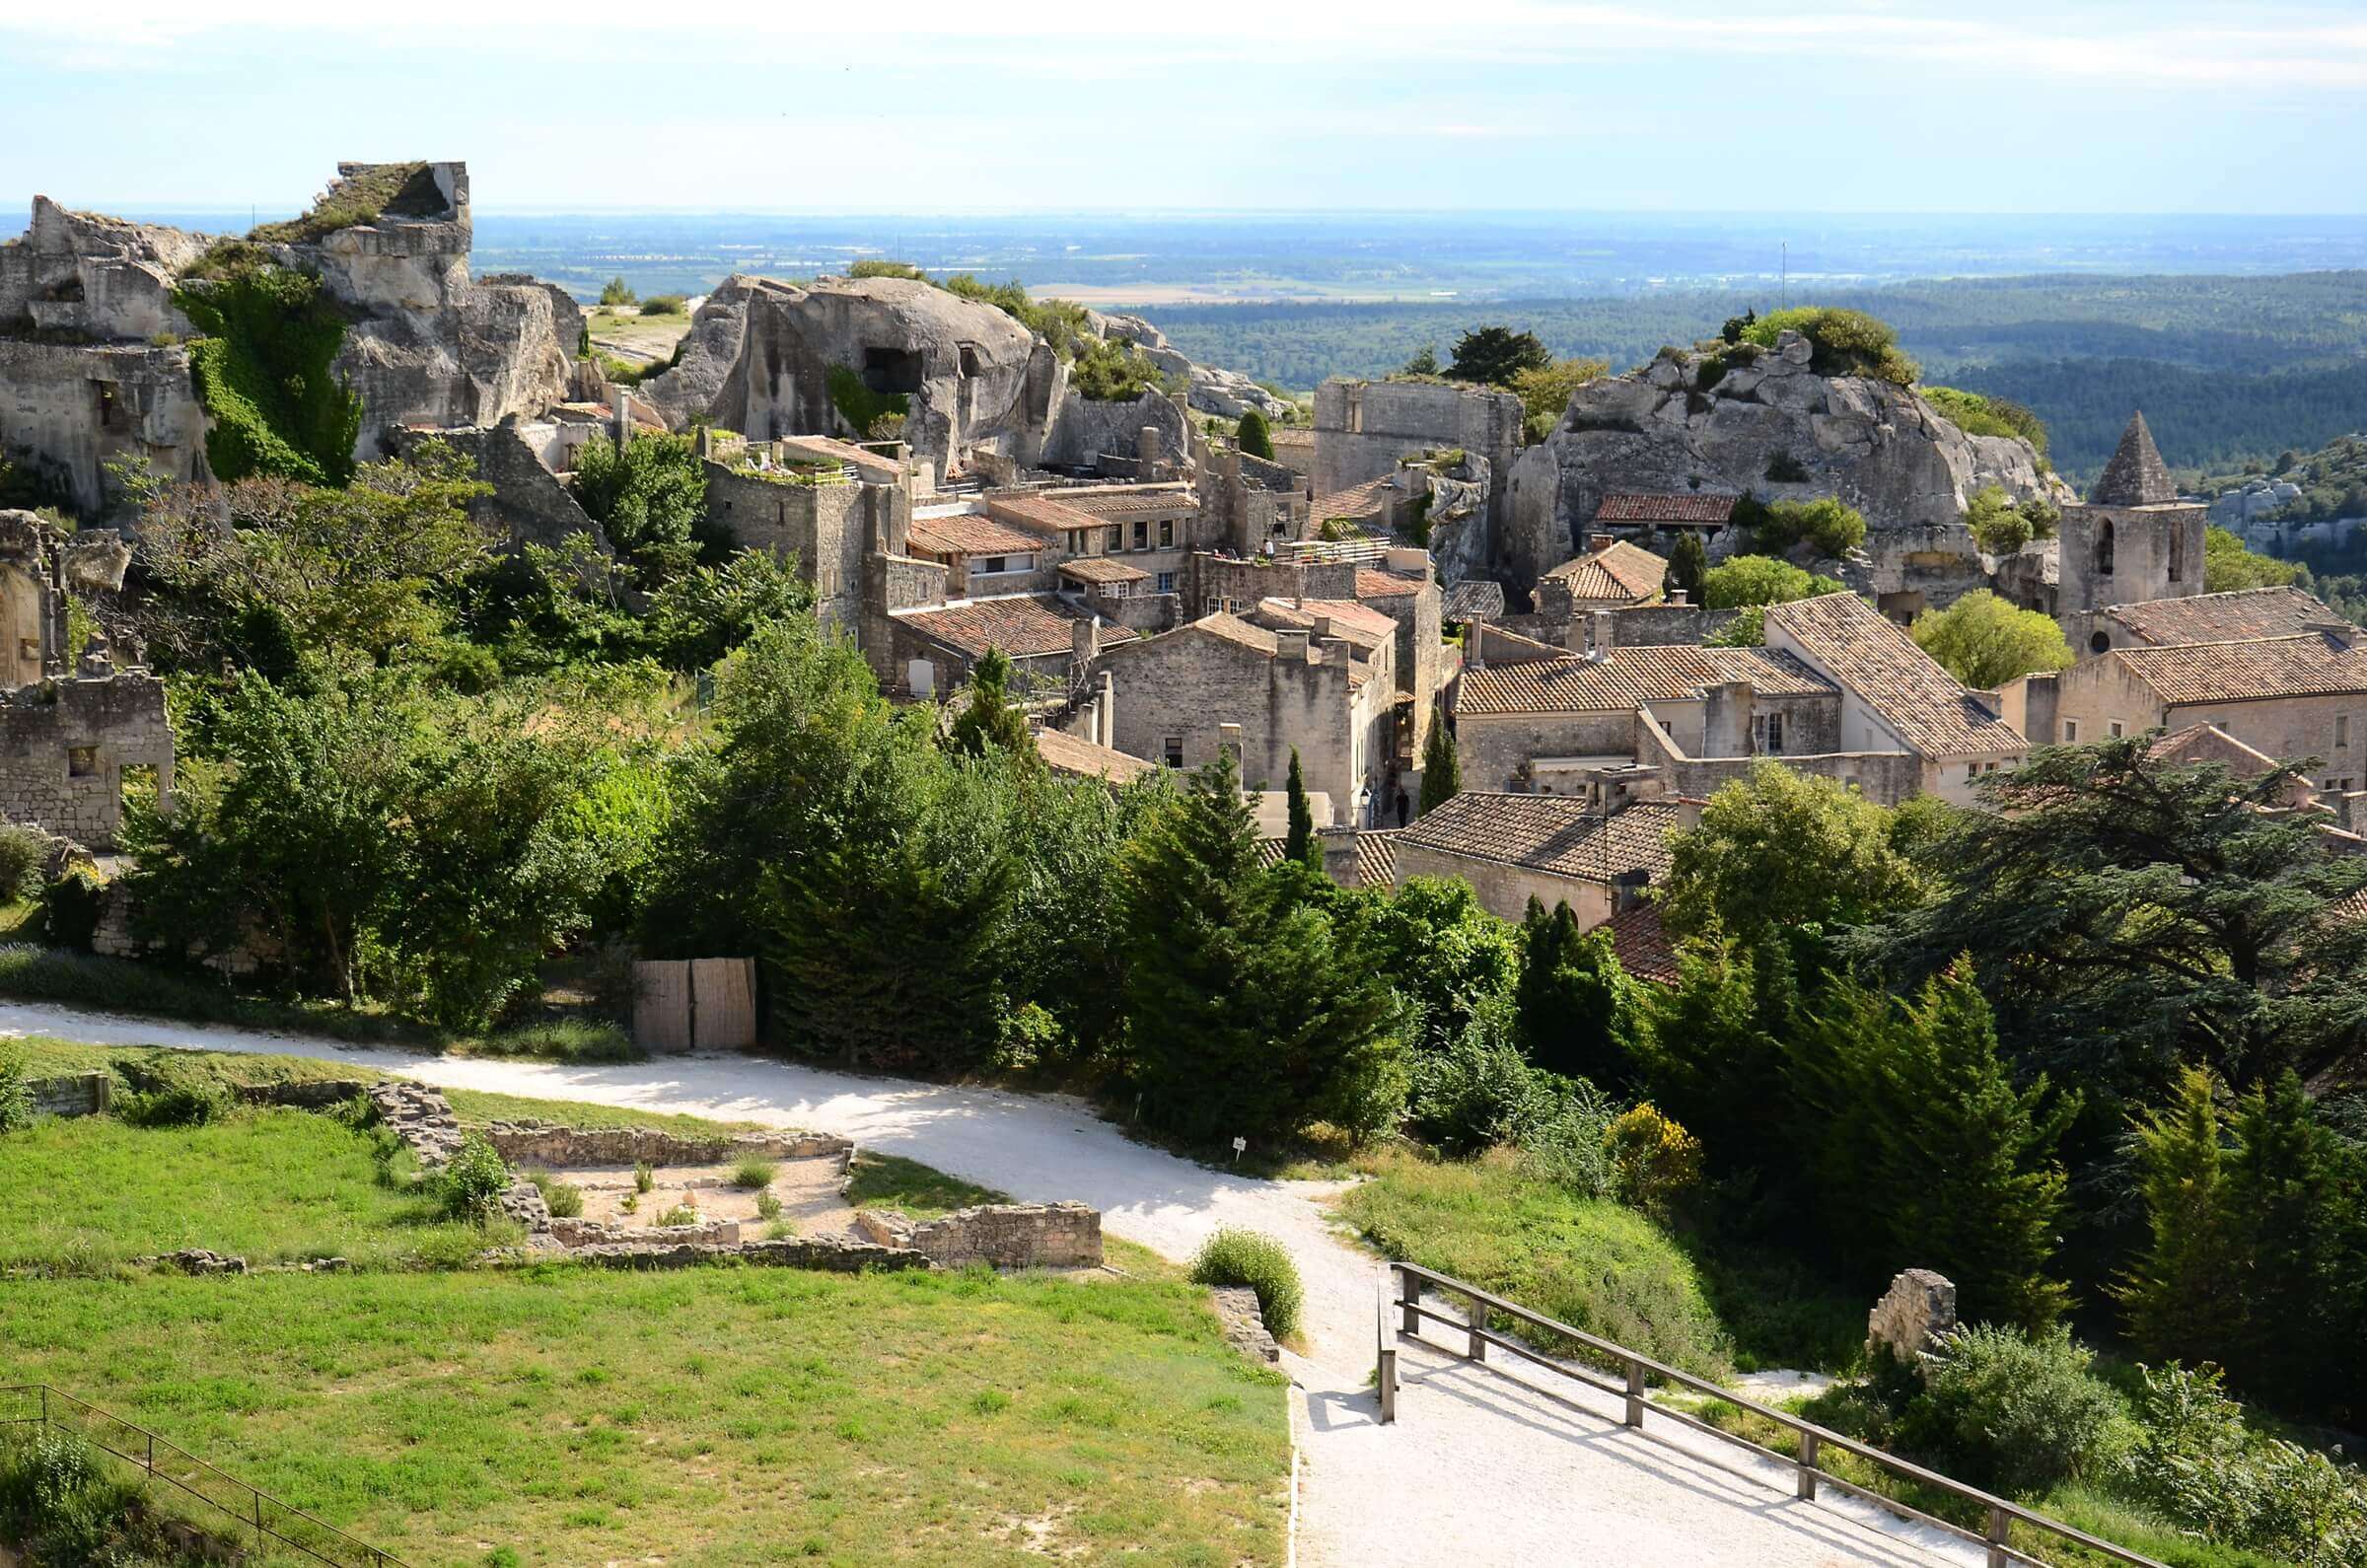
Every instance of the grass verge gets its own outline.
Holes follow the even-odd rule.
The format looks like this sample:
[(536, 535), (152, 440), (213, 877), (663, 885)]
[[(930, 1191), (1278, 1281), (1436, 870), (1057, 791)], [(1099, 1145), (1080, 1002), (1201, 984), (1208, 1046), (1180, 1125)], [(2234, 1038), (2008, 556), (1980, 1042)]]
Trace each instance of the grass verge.
[(850, 1168), (846, 1196), (851, 1206), (893, 1208), (920, 1221), (938, 1217), (957, 1209), (979, 1204), (1010, 1203), (1010, 1195), (952, 1176), (903, 1158), (859, 1150)]

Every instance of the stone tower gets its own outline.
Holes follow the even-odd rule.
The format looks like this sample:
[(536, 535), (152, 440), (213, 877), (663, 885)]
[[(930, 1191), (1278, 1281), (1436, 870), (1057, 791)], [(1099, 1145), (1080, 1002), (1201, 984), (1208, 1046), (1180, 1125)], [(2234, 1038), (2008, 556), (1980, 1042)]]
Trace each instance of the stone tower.
[(2105, 651), (2111, 640), (2096, 624), (2095, 611), (2110, 606), (2190, 596), (2202, 593), (2206, 506), (2181, 501), (2140, 411), (2133, 414), (2087, 502), (2066, 507), (2060, 526), (2056, 615), (2074, 652), (2084, 656)]

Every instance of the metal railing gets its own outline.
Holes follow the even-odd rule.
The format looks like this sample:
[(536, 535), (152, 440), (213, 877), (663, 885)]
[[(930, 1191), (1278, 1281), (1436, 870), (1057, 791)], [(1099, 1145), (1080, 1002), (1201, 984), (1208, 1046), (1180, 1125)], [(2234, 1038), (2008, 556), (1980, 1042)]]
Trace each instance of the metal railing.
[[(2166, 1568), (2157, 1561), (1799, 1417), (1761, 1404), (1636, 1352), (1519, 1306), (1458, 1279), (1412, 1263), (1384, 1263), (1378, 1277), (1378, 1388), (1382, 1423), (1394, 1423), (1398, 1412), (1399, 1336), (1416, 1336), (1424, 1318), (1448, 1326), (1464, 1339), (1461, 1356), (1485, 1365), (1489, 1346), (1624, 1402), (1623, 1425), (1708, 1463), (1700, 1453), (1645, 1428), (1646, 1412), (1793, 1468), (1796, 1497), (1810, 1502), (1828, 1485), (1901, 1516), (1985, 1547), (1989, 1568), (2018, 1563), (2049, 1568), (2047, 1560), (2010, 1544), (2014, 1526), (2052, 1536), (2132, 1568)], [(1828, 1451), (1853, 1456), (1902, 1479), (1985, 1511), (1985, 1531), (1974, 1531), (1832, 1472), (1824, 1462)], [(1683, 1411), (1646, 1400), (1647, 1382), (1654, 1379), (1727, 1403), (1792, 1432), (1797, 1452), (1787, 1455)], [(1614, 1383), (1493, 1329), (1491, 1315), (1499, 1315), (1561, 1337), (1620, 1369), (1621, 1381)], [(1466, 1298), (1460, 1317), (1436, 1310), (1420, 1299), (1424, 1283)], [(1766, 1477), (1719, 1465), (1752, 1480)]]
[(38, 1425), (73, 1434), (157, 1480), (161, 1480), (228, 1517), (240, 1533), (252, 1532), (259, 1552), (272, 1541), (333, 1568), (409, 1568), (403, 1560), (339, 1531), (313, 1516), (229, 1475), (153, 1433), (44, 1384), (0, 1385), (0, 1426)]

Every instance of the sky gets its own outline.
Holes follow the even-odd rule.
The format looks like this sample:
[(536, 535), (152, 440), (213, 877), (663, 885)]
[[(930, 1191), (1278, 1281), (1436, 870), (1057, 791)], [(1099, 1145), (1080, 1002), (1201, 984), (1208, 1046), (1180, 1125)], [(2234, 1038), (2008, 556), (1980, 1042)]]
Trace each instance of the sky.
[(684, 208), (822, 212), (1377, 210), (2298, 213), (2367, 212), (2367, 0), (2112, 1), (1646, 0), (1601, 5), (1526, 0), (1198, 0), (1183, 5), (800, 1), (748, 6), (416, 0), (344, 21), (333, 3), (260, 0), (0, 0), (0, 212), (21, 211), (36, 190), (78, 208), (295, 211), (343, 160), (466, 159), (478, 212)]

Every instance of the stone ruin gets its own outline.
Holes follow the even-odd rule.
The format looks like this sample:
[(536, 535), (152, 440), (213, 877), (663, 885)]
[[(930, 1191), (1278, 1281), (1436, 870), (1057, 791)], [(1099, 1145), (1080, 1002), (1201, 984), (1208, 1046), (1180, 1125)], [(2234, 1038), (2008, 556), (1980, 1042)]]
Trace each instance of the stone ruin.
[(1921, 1367), (1923, 1355), (1958, 1324), (1956, 1286), (1946, 1278), (1928, 1269), (1909, 1268), (1896, 1275), (1888, 1290), (1869, 1313), (1867, 1348), (1870, 1358), (1885, 1356), (1901, 1366)]
[(957, 1268), (980, 1261), (998, 1268), (1082, 1268), (1102, 1265), (1103, 1246), (1099, 1212), (1079, 1202), (968, 1206), (934, 1220), (917, 1222), (896, 1212), (858, 1210), (854, 1226), (863, 1237), (878, 1244), (920, 1251), (940, 1267)]

